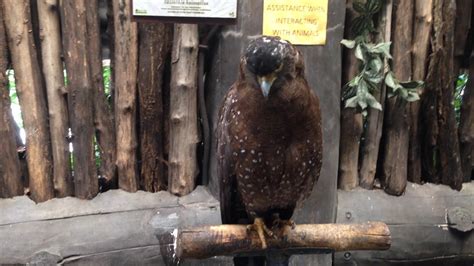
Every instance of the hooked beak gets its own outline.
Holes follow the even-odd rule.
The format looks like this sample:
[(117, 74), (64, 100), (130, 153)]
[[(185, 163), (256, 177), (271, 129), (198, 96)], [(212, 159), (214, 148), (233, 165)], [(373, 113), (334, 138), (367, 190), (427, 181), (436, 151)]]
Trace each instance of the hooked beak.
[(259, 75), (258, 80), (258, 82), (262, 91), (264, 98), (268, 98), (268, 96), (270, 92), (270, 90), (275, 79), (275, 78), (267, 76), (264, 76), (260, 77)]

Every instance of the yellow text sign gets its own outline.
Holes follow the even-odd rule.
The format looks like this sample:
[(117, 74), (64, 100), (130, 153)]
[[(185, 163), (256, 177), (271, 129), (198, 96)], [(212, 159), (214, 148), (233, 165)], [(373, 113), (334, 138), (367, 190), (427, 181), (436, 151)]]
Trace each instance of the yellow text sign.
[(324, 45), (326, 41), (326, 32), (328, 12), (328, 0), (264, 0), (263, 27), (263, 35), (279, 36), (283, 39), (290, 41), (292, 44), (303, 45)]

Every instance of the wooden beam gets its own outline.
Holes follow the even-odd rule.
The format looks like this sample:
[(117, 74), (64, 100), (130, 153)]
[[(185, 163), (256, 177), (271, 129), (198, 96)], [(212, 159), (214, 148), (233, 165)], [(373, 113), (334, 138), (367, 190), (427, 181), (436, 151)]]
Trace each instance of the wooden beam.
[(28, 170), (30, 178), (29, 182), (32, 199), (37, 202), (42, 202), (54, 197), (52, 174), (52, 158), (50, 144), (50, 136), (48, 126), (48, 113), (45, 92), (36, 48), (34, 45), (34, 39), (31, 21), (30, 2), (25, 0), (21, 1), (9, 0), (11, 1), (3, 1), (3, 12), (8, 15), (4, 18), (9, 47), (11, 54), (13, 66), (15, 72), (16, 86), (21, 107), (23, 120), (26, 133)]
[(43, 73), (45, 81), (48, 105), (51, 140), (52, 155), (53, 161), (53, 179), (57, 197), (64, 197), (73, 195), (74, 190), (68, 139), (67, 140), (69, 125), (68, 109), (66, 99), (67, 93), (64, 82), (64, 69), (61, 57), (62, 52), (59, 7), (59, 0), (42, 0), (37, 2), (38, 13), (41, 35), (41, 51), (42, 55), (41, 60)]
[(198, 30), (197, 25), (176, 24), (174, 28), (174, 36), (172, 54), (172, 70), (170, 86), (170, 129), (168, 189), (171, 193), (182, 196), (188, 194), (194, 189), (198, 172), (198, 168), (196, 156), (197, 145), (199, 141), (197, 119), (197, 77), (198, 71), (197, 67), (198, 55)]
[(74, 190), (74, 195), (79, 198), (86, 199), (92, 199), (98, 192), (98, 186), (97, 171), (95, 163), (94, 147), (93, 102), (96, 94), (92, 84), (92, 79), (89, 67), (90, 61), (88, 56), (89, 46), (87, 35), (87, 25), (86, 0), (76, 1), (66, 0), (62, 1), (63, 17), (63, 27), (62, 27), (64, 51), (68, 83), (68, 99), (73, 148)]
[(137, 23), (131, 21), (131, 0), (121, 0), (119, 1), (113, 1), (114, 27), (114, 67), (115, 101), (116, 137), (117, 141), (116, 160), (118, 175), (119, 188), (123, 189), (130, 192), (138, 191), (137, 145), (136, 118), (136, 103), (138, 56), (138, 34)]
[[(381, 222), (369, 222), (362, 224), (307, 224), (297, 225), (292, 230), (288, 225), (274, 230), (275, 237), (267, 237), (268, 250), (280, 250), (290, 254), (311, 253), (317, 253), (335, 251), (358, 250), (384, 250), (389, 248), (391, 243), (390, 232), (385, 224)], [(248, 230), (246, 225), (222, 225), (218, 226), (209, 226), (186, 229), (177, 232), (177, 245), (175, 249), (177, 257), (181, 259), (194, 258), (207, 258), (215, 256), (246, 255), (259, 254), (267, 252), (263, 248), (256, 232)]]

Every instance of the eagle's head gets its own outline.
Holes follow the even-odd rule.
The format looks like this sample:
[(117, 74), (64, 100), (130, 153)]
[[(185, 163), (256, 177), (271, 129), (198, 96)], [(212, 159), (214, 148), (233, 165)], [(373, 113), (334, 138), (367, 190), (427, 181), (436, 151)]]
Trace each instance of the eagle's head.
[(248, 74), (245, 76), (261, 89), (263, 95), (266, 99), (270, 94), (270, 90), (275, 90), (285, 84), (290, 79), (295, 78), (297, 70), (297, 63), (302, 64), (302, 58), (298, 50), (291, 45), (288, 41), (283, 40), (279, 37), (267, 36), (262, 36), (251, 41), (244, 54), (243, 61)]

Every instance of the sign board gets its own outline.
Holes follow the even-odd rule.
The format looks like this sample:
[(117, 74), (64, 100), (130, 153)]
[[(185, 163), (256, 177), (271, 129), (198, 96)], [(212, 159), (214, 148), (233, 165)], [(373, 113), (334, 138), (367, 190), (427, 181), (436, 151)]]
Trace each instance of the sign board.
[(214, 20), (235, 20), (237, 17), (237, 0), (132, 0), (132, 13), (135, 18), (157, 18), (174, 22), (179, 22), (181, 21), (188, 22), (190, 18), (192, 22), (208, 22)]
[(263, 35), (279, 36), (283, 39), (287, 40), (296, 45), (324, 45), (326, 42), (326, 32), (328, 13), (328, 0), (264, 0), (263, 15)]

